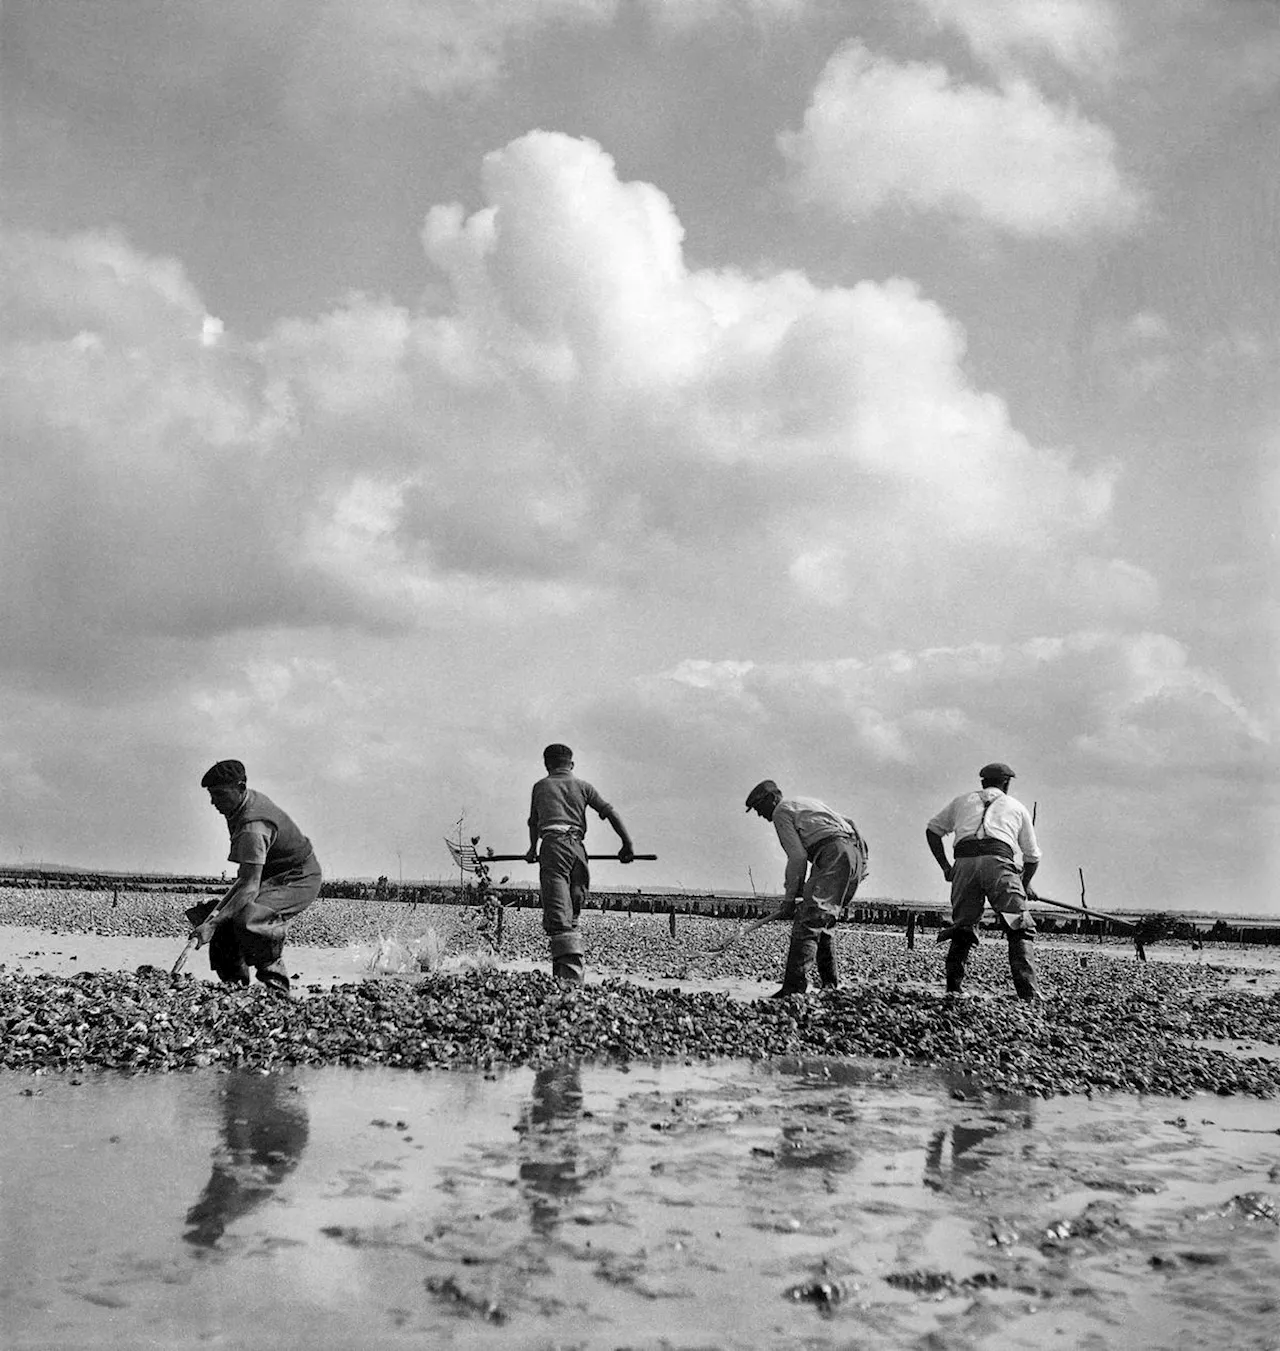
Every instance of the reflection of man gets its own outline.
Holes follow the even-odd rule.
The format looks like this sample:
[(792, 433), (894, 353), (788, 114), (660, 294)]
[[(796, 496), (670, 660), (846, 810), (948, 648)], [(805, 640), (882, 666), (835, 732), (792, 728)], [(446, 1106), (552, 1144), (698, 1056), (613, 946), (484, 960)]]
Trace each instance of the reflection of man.
[(296, 1166), (308, 1140), (308, 1119), (302, 1096), (291, 1092), (278, 1076), (233, 1071), (223, 1081), (221, 1144), (214, 1156), (212, 1172), (198, 1201), (187, 1211), (185, 1241), (197, 1247), (213, 1248), (231, 1223), (263, 1203)]
[(771, 998), (807, 992), (811, 981), (832, 989), (838, 985), (834, 928), (867, 871), (867, 846), (852, 820), (816, 799), (803, 797), (786, 798), (774, 780), (764, 780), (754, 787), (746, 799), (746, 809), (773, 823), (787, 858), (781, 916), (794, 920), (781, 988)]
[(237, 878), (222, 900), (187, 910), (202, 947), (208, 942), (211, 968), (224, 983), (248, 985), (250, 966), (256, 969), (259, 981), (287, 994), (290, 982), (282, 957), (286, 922), (307, 908), (320, 893), (321, 871), (310, 842), (288, 815), (263, 794), (247, 787), (245, 766), (238, 760), (223, 760), (212, 766), (200, 780), (216, 810), (226, 818), (230, 836), (229, 861), (239, 865)]
[(530, 1154), (519, 1166), (519, 1176), (528, 1186), (532, 1227), (539, 1235), (550, 1236), (558, 1226), (563, 1203), (582, 1192), (586, 1182), (579, 1169), (579, 1151), (576, 1137), (577, 1123), (582, 1107), (582, 1093), (579, 1068), (572, 1063), (540, 1069), (535, 1076), (531, 1106), (525, 1117), (524, 1147)]
[[(1029, 1001), (1039, 998), (1034, 969), (1025, 943), (1035, 935), (1035, 921), (1027, 909), (1030, 883), (1041, 857), (1029, 810), (1007, 793), (1014, 772), (1006, 763), (992, 762), (979, 771), (981, 789), (955, 797), (926, 824), (926, 844), (951, 885), (952, 925), (939, 933), (939, 941), (951, 939), (945, 965), (947, 993), (960, 995), (970, 952), (979, 942), (976, 930), (987, 901), (999, 915), (1008, 940), (1010, 968), (1018, 998)], [(947, 860), (942, 838), (954, 832), (954, 864)]]

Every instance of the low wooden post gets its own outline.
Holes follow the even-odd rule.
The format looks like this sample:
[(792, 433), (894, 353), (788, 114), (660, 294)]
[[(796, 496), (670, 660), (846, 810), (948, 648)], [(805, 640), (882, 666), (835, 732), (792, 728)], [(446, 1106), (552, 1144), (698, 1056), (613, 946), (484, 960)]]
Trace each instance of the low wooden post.
[(915, 936), (917, 917), (914, 911), (909, 912), (906, 929), (906, 945), (909, 950), (914, 950), (915, 944)]
[(505, 908), (501, 903), (498, 907), (496, 930), (495, 946), (500, 951), (503, 939)]
[(672, 937), (676, 937), (676, 910), (674, 902), (670, 905), (669, 916), (669, 930)]

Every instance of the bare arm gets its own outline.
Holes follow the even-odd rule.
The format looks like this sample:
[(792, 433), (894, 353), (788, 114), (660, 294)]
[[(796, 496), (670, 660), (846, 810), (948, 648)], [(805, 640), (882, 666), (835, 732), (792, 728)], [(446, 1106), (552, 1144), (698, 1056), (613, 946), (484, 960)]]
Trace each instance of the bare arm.
[(948, 861), (943, 842), (943, 837), (930, 829), (926, 828), (926, 840), (930, 851), (942, 870), (945, 880), (951, 882), (954, 872), (953, 865)]
[(217, 904), (211, 914), (195, 931), (201, 947), (210, 941), (217, 927), (231, 918), (256, 898), (260, 891), (262, 876), (262, 864), (241, 863), (236, 880)]
[(635, 852), (631, 838), (620, 816), (614, 809), (610, 808), (603, 816), (608, 821), (620, 839), (622, 847), (619, 851), (619, 860), (624, 863), (629, 863), (633, 861)]
[(537, 855), (539, 835), (538, 820), (535, 799), (531, 804), (530, 814), (527, 822), (529, 835), (529, 847), (526, 856), (526, 862), (533, 863), (537, 861)]

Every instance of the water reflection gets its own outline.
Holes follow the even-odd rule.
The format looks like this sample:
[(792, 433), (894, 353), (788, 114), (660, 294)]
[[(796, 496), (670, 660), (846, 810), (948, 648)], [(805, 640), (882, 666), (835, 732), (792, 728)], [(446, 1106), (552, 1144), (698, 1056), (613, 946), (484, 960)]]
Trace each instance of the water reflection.
[(1031, 1130), (1035, 1121), (1031, 1112), (1023, 1112), (1000, 1119), (954, 1124), (934, 1131), (927, 1147), (924, 1174), (925, 1185), (936, 1191), (942, 1191), (949, 1185), (982, 1172), (990, 1162), (989, 1152), (978, 1148), (987, 1141), (1013, 1130)]
[(211, 1174), (201, 1194), (186, 1214), (184, 1241), (201, 1248), (215, 1248), (229, 1225), (265, 1202), (295, 1168), (307, 1143), (309, 1130), (307, 1109), (301, 1094), (279, 1076), (248, 1073), (228, 1074), (221, 1102), (221, 1140), (213, 1156)]
[(539, 1235), (550, 1236), (557, 1229), (565, 1203), (583, 1192), (587, 1180), (580, 1168), (580, 1151), (577, 1132), (582, 1110), (581, 1072), (576, 1064), (563, 1064), (537, 1070), (530, 1105), (523, 1111), (521, 1136), (525, 1156), (519, 1164), (519, 1176), (529, 1199), (532, 1227)]

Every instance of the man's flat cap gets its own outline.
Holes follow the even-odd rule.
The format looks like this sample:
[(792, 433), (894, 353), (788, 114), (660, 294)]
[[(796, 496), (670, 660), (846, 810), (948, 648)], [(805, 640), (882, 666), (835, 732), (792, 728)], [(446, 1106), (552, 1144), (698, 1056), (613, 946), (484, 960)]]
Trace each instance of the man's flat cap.
[(746, 810), (749, 812), (775, 794), (779, 794), (780, 790), (775, 782), (769, 778), (757, 784), (746, 797)]
[(200, 781), (201, 787), (210, 788), (241, 784), (246, 783), (246, 772), (243, 763), (237, 760), (230, 759), (216, 762), (204, 775)]
[(993, 762), (985, 765), (980, 769), (979, 774), (981, 780), (994, 779), (1011, 779), (1016, 776), (1012, 768), (1003, 762)]

